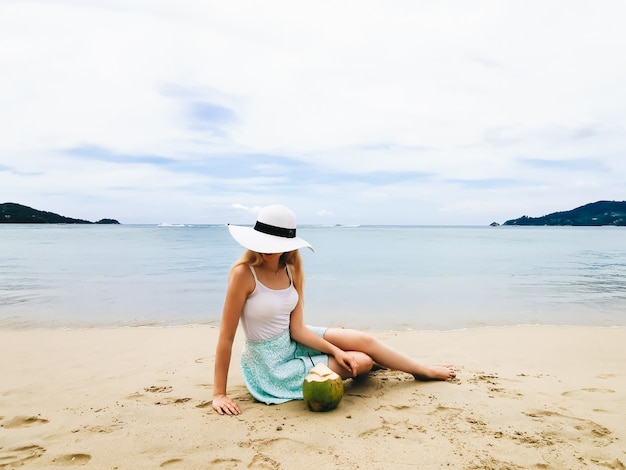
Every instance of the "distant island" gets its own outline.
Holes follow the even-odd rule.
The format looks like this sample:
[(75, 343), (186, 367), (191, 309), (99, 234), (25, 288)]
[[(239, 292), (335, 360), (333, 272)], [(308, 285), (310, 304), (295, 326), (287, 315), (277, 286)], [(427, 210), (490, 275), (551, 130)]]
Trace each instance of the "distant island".
[(626, 226), (626, 201), (598, 201), (567, 211), (554, 213), (535, 218), (526, 216), (506, 221), (503, 225), (530, 226), (605, 226), (609, 225), (616, 226)]
[[(30, 207), (14, 203), (2, 203), (0, 206), (0, 223), (25, 224), (93, 224), (94, 222), (66, 217), (50, 212), (37, 210)], [(117, 220), (104, 218), (94, 223), (96, 224), (121, 224)]]

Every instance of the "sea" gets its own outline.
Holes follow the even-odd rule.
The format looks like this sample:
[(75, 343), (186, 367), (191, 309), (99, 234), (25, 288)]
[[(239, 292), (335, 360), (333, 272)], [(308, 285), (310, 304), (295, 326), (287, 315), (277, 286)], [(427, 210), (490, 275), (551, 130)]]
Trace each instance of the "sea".
[[(315, 251), (301, 250), (305, 272), (305, 320), (308, 324), (376, 330), (450, 330), (498, 326), (531, 325), (563, 325), (626, 326), (626, 227), (412, 226), (305, 226), (298, 227), (298, 235), (313, 244)], [(186, 325), (219, 325), (229, 270), (243, 251), (223, 225), (24, 225), (0, 224), (0, 329), (155, 327)]]

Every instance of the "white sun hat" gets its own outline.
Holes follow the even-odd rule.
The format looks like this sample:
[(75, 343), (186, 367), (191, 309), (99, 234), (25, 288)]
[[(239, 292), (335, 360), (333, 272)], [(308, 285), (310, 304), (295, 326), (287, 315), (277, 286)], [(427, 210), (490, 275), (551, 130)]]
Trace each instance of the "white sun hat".
[(233, 238), (242, 246), (254, 252), (267, 254), (288, 252), (306, 247), (314, 251), (312, 246), (305, 240), (296, 236), (296, 217), (293, 211), (282, 205), (270, 205), (260, 210), (254, 227), (232, 225), (228, 224), (228, 228)]

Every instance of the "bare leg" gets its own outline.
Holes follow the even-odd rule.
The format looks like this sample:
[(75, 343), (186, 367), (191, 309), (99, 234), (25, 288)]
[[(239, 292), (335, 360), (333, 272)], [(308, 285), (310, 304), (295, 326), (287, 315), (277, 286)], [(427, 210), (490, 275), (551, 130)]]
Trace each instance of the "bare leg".
[(329, 328), (324, 335), (325, 339), (336, 346), (345, 351), (360, 351), (372, 358), (374, 362), (386, 368), (403, 371), (413, 375), (417, 379), (444, 380), (450, 379), (456, 376), (454, 369), (448, 366), (437, 366), (423, 365), (402, 353), (390, 347), (371, 335), (357, 330), (333, 328)]

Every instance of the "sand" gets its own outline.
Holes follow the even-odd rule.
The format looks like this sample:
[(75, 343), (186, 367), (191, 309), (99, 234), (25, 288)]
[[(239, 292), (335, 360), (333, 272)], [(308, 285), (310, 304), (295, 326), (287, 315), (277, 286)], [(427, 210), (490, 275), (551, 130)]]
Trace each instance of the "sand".
[(243, 335), (238, 335), (228, 389), (244, 410), (239, 417), (218, 416), (210, 406), (216, 329), (208, 326), (193, 327), (62, 330), (0, 330), (0, 468), (41, 468), (80, 467), (98, 469), (289, 469), (312, 468), (376, 469), (431, 468), (479, 469), (561, 469), (626, 468), (626, 328), (581, 327), (511, 327), (442, 332), (377, 332), (373, 334), (427, 363), (451, 363), (458, 368), (458, 378), (450, 382), (418, 382), (406, 374), (381, 370), (360, 381), (346, 381), (346, 395), (336, 410), (325, 413), (309, 412), (300, 400), (272, 407), (254, 402), (243, 385), (238, 365)]

